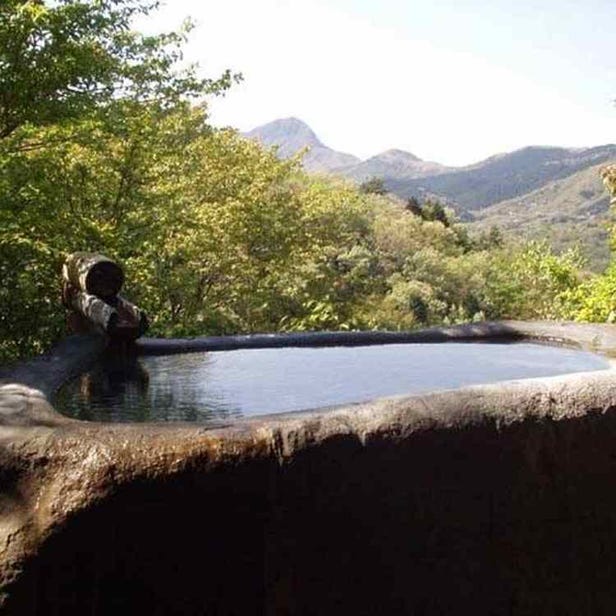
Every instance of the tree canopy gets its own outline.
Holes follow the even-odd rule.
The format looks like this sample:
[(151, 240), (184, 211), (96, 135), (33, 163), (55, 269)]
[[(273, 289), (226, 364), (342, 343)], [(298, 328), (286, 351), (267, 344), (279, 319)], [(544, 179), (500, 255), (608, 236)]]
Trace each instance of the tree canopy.
[(191, 24), (186, 24), (182, 31), (148, 36), (131, 30), (131, 22), (138, 15), (149, 14), (159, 3), (148, 0), (57, 0), (53, 2), (36, 0), (5, 0), (0, 6), (0, 138), (7, 137), (24, 125), (32, 124), (38, 126), (74, 119), (104, 108), (119, 99), (158, 103), (165, 107), (173, 106), (178, 100), (222, 91), (230, 85), (233, 77), (228, 71), (218, 79), (204, 79), (197, 76), (194, 67), (178, 68), (182, 55), (181, 48)]
[[(586, 279), (578, 253), (555, 254), (546, 243), (520, 244), (505, 241), (497, 230), (474, 239), (440, 203), (414, 200), (405, 205), (384, 192), (382, 180), (372, 180), (359, 187), (339, 179), (306, 176), (296, 160), (284, 161), (230, 129), (214, 129), (208, 125), (206, 96), (223, 93), (236, 77), (229, 71), (214, 79), (200, 78), (195, 68), (182, 66), (182, 45), (187, 32), (148, 36), (132, 30), (133, 17), (155, 10), (158, 3), (144, 0), (79, 0), (29, 1), (6, 0), (0, 7), (0, 280), (0, 363), (43, 350), (64, 333), (63, 311), (59, 303), (60, 265), (67, 254), (77, 250), (98, 251), (118, 260), (127, 270), (126, 294), (150, 314), (155, 335), (192, 335), (304, 329), (403, 328), (490, 318), (613, 318), (612, 278)], [(615, 191), (614, 168), (605, 175), (607, 185)]]

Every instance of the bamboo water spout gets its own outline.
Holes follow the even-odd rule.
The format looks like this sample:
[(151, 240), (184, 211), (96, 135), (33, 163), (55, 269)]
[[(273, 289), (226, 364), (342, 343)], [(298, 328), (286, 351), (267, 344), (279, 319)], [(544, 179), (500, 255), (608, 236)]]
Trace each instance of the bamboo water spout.
[(110, 298), (116, 296), (120, 291), (124, 282), (124, 274), (120, 266), (106, 256), (94, 253), (77, 252), (70, 255), (64, 263), (62, 272), (64, 280), (77, 290), (102, 298)]
[(124, 340), (134, 340), (147, 331), (148, 321), (145, 313), (136, 306), (118, 294), (124, 282), (124, 273), (118, 264), (101, 254), (78, 252), (69, 256), (63, 266), (63, 304), (79, 318), (71, 320), (73, 329), (96, 329), (103, 332), (113, 339)]

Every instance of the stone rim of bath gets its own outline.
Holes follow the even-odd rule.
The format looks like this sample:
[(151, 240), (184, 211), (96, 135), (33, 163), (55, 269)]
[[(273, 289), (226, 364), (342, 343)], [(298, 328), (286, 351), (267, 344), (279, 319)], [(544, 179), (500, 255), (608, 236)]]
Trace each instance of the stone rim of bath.
[[(144, 338), (137, 341), (134, 349), (138, 355), (166, 355), (197, 352), (294, 347), (363, 346), (394, 344), (462, 342), (535, 342), (592, 352), (606, 357), (611, 365), (603, 373), (616, 369), (616, 362), (610, 357), (616, 357), (616, 326), (542, 321), (530, 322), (516, 321), (478, 323), (401, 332), (381, 331), (359, 331), (276, 333), (200, 337), (180, 339)], [(107, 343), (103, 335), (69, 336), (53, 348), (50, 352), (0, 372), (0, 426), (15, 425), (19, 426), (85, 424), (100, 426), (98, 422), (84, 421), (66, 416), (55, 410), (50, 400), (55, 392), (65, 383), (87, 369), (105, 351)], [(217, 429), (241, 423), (252, 423), (275, 418), (279, 420), (299, 419), (303, 416), (380, 404), (390, 399), (386, 398), (371, 401), (234, 419), (231, 423), (209, 424), (201, 429)], [(502, 387), (516, 381), (503, 380), (496, 383), (466, 386), (450, 390), (455, 392), (478, 387)], [(529, 385), (543, 379), (572, 378), (572, 373), (547, 377), (535, 377), (523, 380)], [(439, 392), (396, 396), (390, 400), (400, 402), (410, 398), (433, 396)], [(168, 429), (168, 423), (154, 423), (159, 429)], [(30, 398), (29, 404), (24, 403), (25, 398)], [(180, 426), (184, 422), (172, 422)]]
[[(71, 419), (56, 412), (47, 399), (66, 379), (81, 371), (104, 350), (104, 340), (96, 337), (66, 339), (53, 354), (39, 357), (0, 375), (0, 471), (3, 481), (0, 512), (0, 610), (14, 583), (18, 583), (24, 564), (36, 554), (39, 546), (78, 515), (135, 481), (171, 478), (196, 467), (203, 473), (229, 465), (271, 460), (284, 465), (298, 452), (342, 436), (364, 445), (379, 439), (402, 440), (414, 433), (436, 429), (460, 429), (488, 423), (499, 429), (521, 421), (574, 419), (592, 413), (603, 414), (616, 408), (616, 369), (477, 385), (444, 392), (389, 398), (334, 408), (235, 420), (229, 425), (216, 427), (187, 424), (102, 424)], [(570, 346), (610, 356), (616, 354), (616, 326), (550, 322), (504, 322), (467, 325), (386, 336), (396, 342), (476, 341), (500, 339), (532, 340)], [(186, 345), (220, 344), (219, 338), (162, 343), (167, 351), (186, 352)], [(227, 338), (228, 344), (273, 340), (276, 336)], [(358, 342), (383, 334), (369, 333), (343, 333)], [(160, 348), (162, 342), (143, 340), (139, 346), (145, 352)], [(301, 334), (303, 340), (323, 338), (324, 334), (312, 337)], [(292, 335), (284, 335), (284, 340), (298, 342)]]

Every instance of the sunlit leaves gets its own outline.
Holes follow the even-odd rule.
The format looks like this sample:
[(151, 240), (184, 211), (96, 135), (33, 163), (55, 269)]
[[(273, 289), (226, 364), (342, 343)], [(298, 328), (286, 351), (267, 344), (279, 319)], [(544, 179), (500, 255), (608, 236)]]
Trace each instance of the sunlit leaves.
[(0, 6), (0, 139), (8, 137), (21, 127), (31, 124), (38, 126), (77, 119), (95, 111), (100, 112), (120, 99), (155, 103), (168, 110), (181, 100), (224, 92), (237, 77), (228, 71), (217, 79), (200, 78), (193, 66), (178, 68), (186, 35), (192, 26), (187, 22), (181, 31), (155, 35), (144, 35), (131, 29), (131, 23), (135, 14), (148, 14), (158, 3), (145, 0), (66, 0), (40, 2), (35, 0), (5, 0)]
[[(130, 30), (132, 16), (152, 10), (157, 3), (140, 0), (59, 0), (52, 2), (6, 0), (0, 7), (0, 279), (0, 362), (41, 350), (64, 333), (63, 314), (59, 299), (59, 270), (65, 255), (76, 250), (99, 251), (117, 260), (126, 268), (126, 294), (150, 315), (154, 335), (193, 335), (285, 330), (375, 328), (399, 329), (490, 318), (553, 318), (567, 316), (613, 319), (613, 276), (594, 286), (580, 279), (581, 262), (577, 253), (554, 254), (545, 243), (509, 247), (496, 231), (475, 241), (439, 203), (404, 204), (378, 190), (362, 190), (339, 179), (304, 176), (296, 159), (284, 161), (233, 131), (209, 128), (204, 105), (195, 105), (194, 97), (225, 91), (235, 78), (230, 72), (211, 80), (198, 78), (194, 69), (177, 68), (186, 31), (149, 37)], [(609, 190), (616, 191), (613, 166), (604, 175)]]

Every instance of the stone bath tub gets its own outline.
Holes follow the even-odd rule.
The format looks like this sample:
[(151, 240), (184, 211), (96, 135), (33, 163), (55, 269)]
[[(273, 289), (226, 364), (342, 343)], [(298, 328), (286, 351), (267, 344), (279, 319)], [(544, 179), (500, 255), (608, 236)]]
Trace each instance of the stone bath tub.
[[(0, 612), (13, 615), (135, 614), (610, 614), (616, 606), (612, 584), (616, 570), (616, 375), (613, 368), (461, 388), (457, 390), (381, 399), (351, 406), (219, 422), (215, 427), (197, 424), (128, 424), (83, 422), (58, 414), (47, 400), (60, 384), (83, 370), (103, 348), (101, 339), (68, 339), (54, 355), (40, 358), (3, 376), (0, 409)], [(364, 333), (362, 343), (532, 340), (572, 346), (609, 355), (616, 351), (616, 332), (613, 327), (548, 323), (502, 323), (455, 327), (401, 335)], [(144, 341), (142, 351), (150, 353), (311, 344), (310, 336), (264, 336), (186, 341)], [(325, 334), (318, 344), (357, 344), (349, 334)]]

